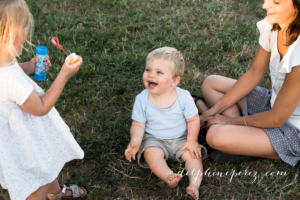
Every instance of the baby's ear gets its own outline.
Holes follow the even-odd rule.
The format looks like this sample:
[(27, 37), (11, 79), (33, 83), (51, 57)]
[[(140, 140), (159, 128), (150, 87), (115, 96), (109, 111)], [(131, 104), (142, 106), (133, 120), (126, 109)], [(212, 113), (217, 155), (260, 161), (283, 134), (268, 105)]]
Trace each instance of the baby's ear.
[(181, 78), (179, 77), (181, 76), (177, 76), (177, 77), (173, 79), (173, 81), (172, 86), (175, 87), (179, 84)]

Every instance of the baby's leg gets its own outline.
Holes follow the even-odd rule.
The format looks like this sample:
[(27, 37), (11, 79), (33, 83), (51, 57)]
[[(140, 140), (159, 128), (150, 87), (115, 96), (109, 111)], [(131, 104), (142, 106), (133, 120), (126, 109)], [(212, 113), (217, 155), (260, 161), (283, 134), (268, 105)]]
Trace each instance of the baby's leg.
[(186, 151), (181, 157), (181, 158), (185, 163), (185, 167), (188, 173), (189, 181), (189, 185), (186, 189), (186, 192), (195, 199), (198, 199), (199, 197), (199, 188), (202, 181), (203, 169), (202, 162), (201, 158), (197, 159), (196, 158), (194, 159), (192, 158), (189, 151)]
[(164, 158), (164, 152), (161, 148), (157, 147), (148, 147), (144, 152), (144, 158), (147, 163), (154, 174), (161, 179), (166, 182), (169, 187), (172, 188), (177, 187), (178, 183), (182, 177), (182, 175), (175, 174), (168, 166)]

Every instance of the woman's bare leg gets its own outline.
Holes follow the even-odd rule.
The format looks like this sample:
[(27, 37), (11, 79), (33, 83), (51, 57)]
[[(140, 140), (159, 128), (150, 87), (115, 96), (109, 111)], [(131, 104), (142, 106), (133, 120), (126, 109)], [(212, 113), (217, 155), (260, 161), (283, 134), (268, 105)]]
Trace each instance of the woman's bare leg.
[[(262, 157), (272, 159), (280, 159), (278, 155), (274, 149), (267, 135), (263, 129), (252, 127), (229, 125), (223, 125), (217, 124), (210, 127), (207, 133), (206, 140), (209, 145), (213, 148), (225, 153), (237, 155), (253, 156), (258, 157)], [(217, 103), (233, 86), (236, 82), (236, 80), (225, 77), (213, 75), (206, 78), (202, 86), (202, 92), (205, 99), (209, 107), (211, 107)], [(221, 113), (222, 115), (233, 118), (240, 117), (241, 105), (240, 101)]]
[(209, 145), (213, 148), (225, 153), (237, 155), (241, 155), (250, 156), (260, 157), (272, 159), (280, 159), (280, 158), (273, 147), (267, 135), (264, 130), (259, 128), (242, 126), (232, 125), (227, 125), (215, 124), (210, 127), (207, 133), (206, 140)]
[[(236, 82), (236, 80), (225, 77), (214, 75), (212, 75), (207, 77), (204, 81), (202, 85), (202, 93), (207, 104), (208, 108), (210, 108), (216, 104), (233, 86)], [(237, 102), (237, 104), (235, 104), (226, 110), (221, 113), (222, 115), (233, 118), (241, 116), (240, 111), (240, 102)], [(201, 107), (203, 111), (203, 107), (202, 102), (199, 101), (199, 104), (197, 101), (197, 106), (199, 110), (200, 107), (200, 111), (202, 114)]]
[(164, 152), (161, 148), (155, 147), (148, 147), (144, 152), (144, 158), (152, 172), (158, 177), (162, 180), (166, 182), (169, 187), (172, 188), (177, 187), (178, 183), (181, 179), (182, 175), (175, 174), (168, 166), (164, 158)]

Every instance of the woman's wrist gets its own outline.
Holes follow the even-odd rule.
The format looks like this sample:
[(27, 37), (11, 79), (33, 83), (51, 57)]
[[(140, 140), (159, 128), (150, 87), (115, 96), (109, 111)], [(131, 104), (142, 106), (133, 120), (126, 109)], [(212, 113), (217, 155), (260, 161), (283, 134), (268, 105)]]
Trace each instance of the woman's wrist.
[(242, 117), (232, 118), (230, 122), (232, 126), (233, 125), (240, 125), (245, 126), (245, 116), (240, 116)]

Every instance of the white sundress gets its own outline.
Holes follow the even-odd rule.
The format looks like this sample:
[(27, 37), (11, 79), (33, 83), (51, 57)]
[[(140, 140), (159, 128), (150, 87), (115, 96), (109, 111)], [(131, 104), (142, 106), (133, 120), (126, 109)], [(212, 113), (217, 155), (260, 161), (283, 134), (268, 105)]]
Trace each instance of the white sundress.
[(41, 97), (45, 92), (30, 78), (26, 74), (16, 61), (13, 65), (0, 67), (0, 184), (4, 189), (8, 189), (11, 200), (24, 200), (32, 193), (40, 187), (49, 183), (55, 180), (66, 162), (75, 159), (83, 159), (84, 153), (72, 135), (69, 128), (65, 123), (55, 108), (53, 107), (48, 114), (40, 117), (31, 115), (20, 107), (27, 99), (33, 90)]

